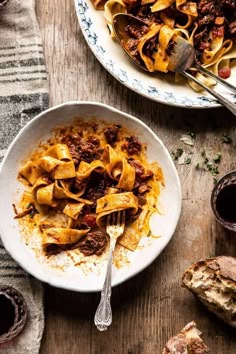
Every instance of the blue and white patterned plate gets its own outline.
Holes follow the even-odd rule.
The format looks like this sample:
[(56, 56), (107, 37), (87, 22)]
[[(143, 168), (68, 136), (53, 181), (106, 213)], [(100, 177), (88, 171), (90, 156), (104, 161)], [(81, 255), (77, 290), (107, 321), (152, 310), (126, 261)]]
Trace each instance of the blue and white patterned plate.
[[(96, 57), (109, 73), (113, 75), (116, 79), (133, 91), (143, 96), (158, 102), (171, 105), (188, 108), (207, 108), (220, 106), (216, 100), (209, 95), (195, 92), (185, 82), (175, 83), (171, 74), (150, 74), (142, 71), (131, 62), (118, 43), (111, 39), (103, 13), (104, 12), (95, 10), (90, 0), (75, 0), (76, 9), (78, 18), (82, 32), (89, 46)], [(216, 89), (231, 100), (236, 100), (236, 96), (231, 94), (221, 86)], [(229, 82), (236, 82), (236, 64), (232, 72)]]

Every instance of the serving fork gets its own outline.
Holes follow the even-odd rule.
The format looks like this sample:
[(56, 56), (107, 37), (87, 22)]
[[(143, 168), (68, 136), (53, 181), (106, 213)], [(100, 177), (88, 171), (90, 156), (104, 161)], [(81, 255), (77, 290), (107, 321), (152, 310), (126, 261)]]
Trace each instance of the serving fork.
[[(175, 72), (180, 73), (184, 76), (193, 81), (203, 88), (213, 96), (222, 104), (227, 108), (236, 116), (236, 105), (232, 102), (214, 90), (209, 87), (199, 80), (187, 70), (194, 68), (204, 74), (209, 76), (215, 80), (215, 81), (224, 86), (231, 91), (236, 95), (236, 87), (227, 82), (201, 66), (196, 62), (196, 58), (195, 51), (193, 47), (188, 41), (178, 35), (174, 47), (169, 59), (168, 70)], [(125, 29), (128, 25), (133, 24), (136, 26), (141, 26), (145, 25), (148, 26), (147, 22), (129, 14), (119, 13), (114, 16), (113, 21), (113, 26), (114, 32), (121, 46), (134, 63), (143, 70), (148, 71), (145, 65), (139, 61), (137, 59), (134, 54), (127, 50), (127, 42), (130, 38), (128, 34)]]
[(108, 261), (105, 279), (101, 293), (101, 299), (95, 314), (94, 322), (98, 330), (102, 331), (107, 330), (108, 326), (112, 323), (112, 311), (110, 302), (111, 296), (111, 286), (112, 268), (113, 254), (116, 244), (118, 238), (124, 233), (125, 223), (125, 210), (109, 214), (107, 218), (106, 229), (107, 234), (110, 236), (110, 248)]

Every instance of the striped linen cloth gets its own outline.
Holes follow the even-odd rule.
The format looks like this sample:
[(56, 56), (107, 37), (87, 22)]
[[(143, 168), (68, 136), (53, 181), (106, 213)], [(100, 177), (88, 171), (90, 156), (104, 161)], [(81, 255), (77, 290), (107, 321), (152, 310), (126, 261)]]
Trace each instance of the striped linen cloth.
[[(0, 162), (1, 161), (9, 145), (21, 128), (37, 114), (48, 107), (48, 91), (47, 78), (44, 60), (43, 50), (37, 21), (35, 13), (35, 0), (0, 0)], [(30, 276), (17, 265), (6, 252), (0, 240), (0, 282), (5, 285), (9, 285), (14, 287), (22, 293), (28, 305), (29, 315), (26, 325), (21, 334), (10, 342), (0, 345), (0, 353), (9, 354), (38, 354), (44, 326), (43, 297), (43, 287), (41, 283)], [(1, 5), (6, 2), (4, 6)]]

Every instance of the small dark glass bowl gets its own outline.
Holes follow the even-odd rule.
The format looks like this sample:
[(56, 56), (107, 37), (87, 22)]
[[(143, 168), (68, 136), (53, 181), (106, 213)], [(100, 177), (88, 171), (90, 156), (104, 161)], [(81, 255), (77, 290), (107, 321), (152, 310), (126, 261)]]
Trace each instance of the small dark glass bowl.
[(223, 176), (215, 185), (212, 192), (211, 197), (211, 206), (215, 216), (216, 220), (224, 227), (232, 231), (236, 232), (236, 223), (227, 221), (220, 216), (216, 208), (216, 201), (219, 194), (221, 190), (227, 186), (232, 185), (236, 185), (236, 171), (233, 171)]
[(22, 295), (19, 291), (14, 288), (10, 286), (0, 284), (0, 295), (4, 295), (12, 304), (13, 305), (15, 314), (14, 321), (13, 325), (11, 326), (7, 332), (0, 335), (0, 344), (7, 342), (11, 340), (19, 334), (23, 329), (25, 325), (27, 317), (28, 310), (27, 309), (27, 305)]

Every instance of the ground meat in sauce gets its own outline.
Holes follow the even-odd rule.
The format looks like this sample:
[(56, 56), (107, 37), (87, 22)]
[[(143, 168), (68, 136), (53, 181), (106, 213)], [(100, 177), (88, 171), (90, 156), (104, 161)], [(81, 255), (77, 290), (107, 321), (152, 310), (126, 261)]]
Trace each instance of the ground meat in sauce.
[(107, 127), (104, 131), (104, 133), (107, 143), (111, 145), (115, 145), (114, 144), (118, 139), (118, 133), (121, 126), (117, 125), (111, 125)]
[(110, 179), (108, 175), (104, 174), (100, 174), (95, 172), (92, 172), (88, 182), (87, 187), (84, 194), (83, 194), (82, 198), (87, 199), (93, 202), (93, 203), (90, 207), (89, 205), (90, 210), (94, 212), (96, 208), (96, 204), (97, 200), (105, 195), (105, 189), (115, 183), (114, 182), (114, 181)]
[(82, 221), (82, 224), (88, 227), (88, 228), (92, 228), (96, 226), (96, 214), (95, 214), (87, 213), (89, 214), (85, 214)]
[(130, 13), (144, 21), (149, 25), (150, 25), (153, 23), (160, 23), (162, 22), (160, 18), (160, 13), (158, 12), (153, 13), (151, 10), (150, 5), (146, 4), (146, 5), (139, 6), (131, 9)]
[(224, 37), (224, 39), (231, 39), (235, 41), (236, 26), (234, 26), (235, 18), (236, 4), (236, 0), (201, 0), (197, 2), (198, 17), (196, 20), (198, 27), (195, 33), (194, 38), (194, 48), (198, 51), (197, 56), (197, 60), (201, 63), (201, 57), (203, 50), (210, 48), (211, 44), (211, 39), (210, 34), (211, 32), (213, 37)]
[(125, 48), (130, 54), (133, 58), (137, 60), (137, 62), (141, 64), (142, 62), (142, 60), (139, 53), (137, 48), (139, 41), (139, 39), (145, 35), (148, 32), (149, 28), (149, 27), (145, 25), (141, 26), (137, 26), (136, 24), (131, 24), (125, 27), (125, 32), (127, 33), (130, 38), (128, 41), (123, 43), (123, 44)]
[(128, 162), (131, 166), (135, 168), (135, 172), (136, 176), (140, 176), (139, 177), (143, 174), (145, 170), (144, 168), (139, 161), (135, 160), (132, 158), (128, 158)]
[(122, 148), (127, 150), (128, 154), (131, 155), (136, 154), (140, 154), (142, 146), (142, 145), (139, 141), (137, 137), (131, 136), (130, 137), (126, 137), (126, 141), (127, 142), (123, 143)]
[[(203, 51), (211, 47), (211, 39), (210, 34), (211, 32), (213, 37), (224, 37), (224, 39), (232, 39), (236, 45), (236, 23), (235, 19), (236, 9), (236, 0), (199, 0), (197, 3), (198, 16), (190, 28), (190, 33), (194, 28), (194, 24), (197, 22), (198, 26), (193, 38), (194, 42), (194, 46), (197, 51), (197, 62), (201, 65), (202, 53)], [(125, 48), (129, 51), (131, 55), (139, 64), (144, 64), (137, 49), (139, 40), (149, 30), (149, 26), (153, 23), (162, 23), (160, 16), (160, 12), (154, 13), (151, 12), (151, 6), (148, 4), (141, 6), (138, 4), (134, 7), (132, 2), (132, 7), (129, 11), (131, 14), (147, 22), (147, 26), (138, 26), (132, 23), (125, 28), (126, 31), (130, 38), (125, 44)], [(187, 16), (176, 9), (176, 5), (175, 3), (168, 7), (165, 11), (166, 16), (175, 20), (175, 23), (181, 25), (185, 25), (187, 21)], [(157, 47), (157, 37), (155, 36), (145, 43), (144, 50), (145, 54), (151, 58), (153, 53)], [(174, 46), (174, 41), (171, 41), (166, 49), (166, 54), (171, 56)]]
[(153, 37), (148, 41), (146, 42), (143, 48), (144, 51), (146, 55), (149, 55), (147, 56), (152, 57), (153, 52), (157, 50), (156, 49), (158, 42), (158, 35), (157, 35)]
[(100, 146), (100, 142), (98, 138), (95, 136), (89, 136), (86, 140), (83, 138), (78, 134), (70, 134), (63, 136), (60, 140), (60, 142), (66, 144), (68, 147), (71, 154), (73, 160), (76, 165), (78, 165), (81, 160), (90, 163), (94, 160), (96, 159), (100, 159), (103, 152), (103, 150)]
[(141, 164), (140, 162), (129, 157), (128, 162), (131, 166), (135, 168), (136, 180), (146, 180), (153, 177), (154, 173), (150, 170), (146, 170), (145, 172), (145, 169)]
[(173, 53), (176, 42), (175, 41), (171, 39), (170, 42), (169, 42), (167, 47), (165, 51), (168, 56), (169, 56)]
[(131, 158), (128, 159), (129, 164), (135, 168), (135, 182), (133, 191), (136, 196), (138, 197), (142, 197), (144, 198), (139, 200), (139, 205), (143, 205), (146, 203), (146, 199), (142, 196), (147, 192), (149, 192), (151, 188), (147, 183), (146, 181), (150, 178), (152, 178), (154, 174), (151, 170), (146, 170), (145, 172), (145, 169), (141, 164), (140, 162)]
[(90, 232), (78, 242), (78, 247), (81, 252), (86, 256), (89, 256), (94, 254), (99, 255), (101, 255), (104, 251), (106, 247), (108, 242), (106, 234), (99, 230), (97, 231), (92, 231)]

